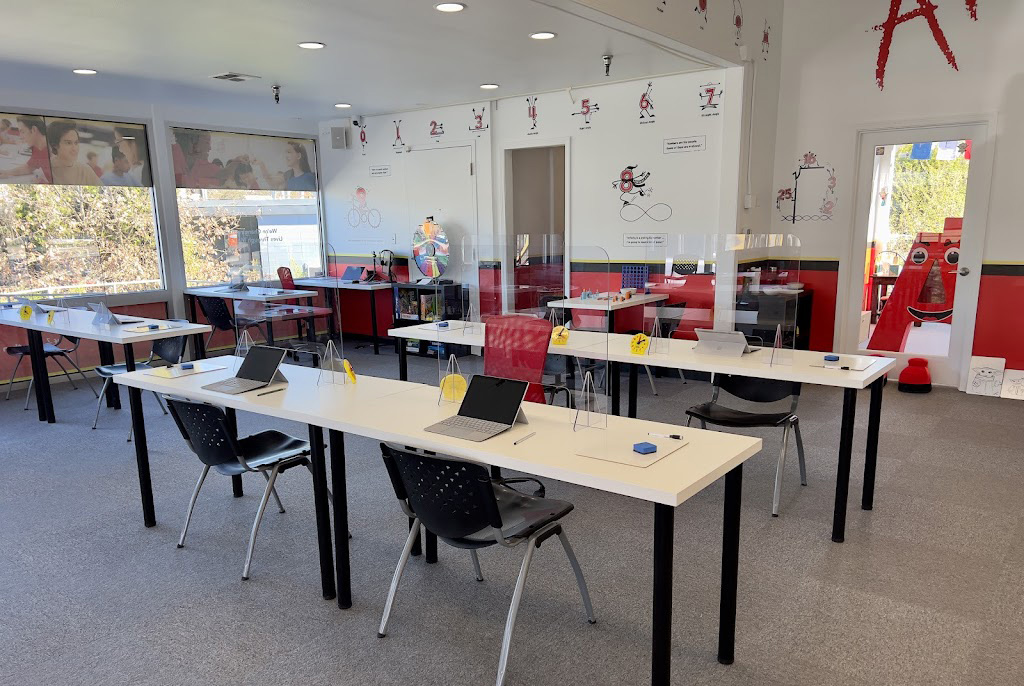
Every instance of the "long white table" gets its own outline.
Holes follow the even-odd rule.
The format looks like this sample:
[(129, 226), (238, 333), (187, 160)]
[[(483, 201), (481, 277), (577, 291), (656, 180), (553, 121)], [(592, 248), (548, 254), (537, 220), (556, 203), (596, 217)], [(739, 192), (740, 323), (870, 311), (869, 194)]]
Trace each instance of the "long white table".
[[(865, 455), (864, 481), (861, 507), (865, 510), (873, 509), (874, 488), (884, 377), (897, 365), (894, 358), (868, 357), (872, 364), (862, 371), (823, 368), (822, 364), (825, 353), (801, 350), (787, 351), (792, 360), (782, 364), (766, 364), (764, 359), (771, 354), (771, 349), (761, 349), (739, 358), (705, 354), (694, 350), (696, 342), (671, 338), (661, 342), (666, 348), (665, 353), (637, 355), (630, 352), (631, 335), (572, 331), (566, 345), (549, 345), (548, 354), (583, 357), (611, 362), (609, 389), (612, 399), (612, 414), (619, 414), (619, 368), (626, 364), (629, 373), (628, 392), (628, 417), (637, 417), (638, 369), (642, 366), (736, 375), (748, 377), (789, 381), (840, 388), (844, 390), (844, 398), (838, 457), (832, 541), (844, 541), (857, 395), (858, 390), (870, 389), (869, 419)], [(451, 329), (438, 328), (435, 323), (391, 329), (390, 336), (484, 347), (486, 324), (476, 323), (466, 329), (457, 321)], [(404, 354), (405, 346), (399, 346), (399, 372), (402, 379), (407, 378), (407, 360)], [(848, 359), (860, 357), (843, 355)]]
[[(230, 376), (235, 357), (223, 357), (229, 368), (170, 380), (140, 372), (117, 376), (115, 382), (139, 390), (146, 390), (308, 424), (311, 444), (323, 597), (337, 597), (340, 608), (351, 607), (344, 441), (347, 432), (382, 441), (393, 442), (644, 500), (654, 504), (654, 573), (651, 683), (660, 686), (669, 684), (671, 655), (674, 508), (720, 478), (725, 477), (721, 616), (718, 657), (725, 664), (733, 661), (743, 462), (761, 450), (761, 439), (691, 428), (683, 431), (687, 444), (647, 468), (579, 456), (572, 449), (581, 439), (573, 426), (574, 410), (528, 402), (524, 409), (530, 422), (484, 442), (473, 442), (426, 432), (422, 428), (457, 412), (457, 404), (438, 402), (438, 388), (403, 381), (361, 376), (355, 384), (318, 384), (319, 370), (289, 365), (285, 370), (289, 382), (285, 391), (262, 396), (254, 392), (234, 396), (206, 390), (202, 386)], [(663, 433), (679, 432), (679, 427), (629, 418), (608, 417), (607, 427), (581, 430), (629, 441), (645, 441), (648, 432)], [(155, 525), (142, 405), (132, 406), (139, 460), (139, 475), (146, 526)], [(334, 515), (333, 538), (338, 567), (333, 566), (326, 487), (324, 429), (330, 432)], [(436, 560), (436, 537), (427, 534), (427, 561)], [(537, 434), (518, 446), (513, 443), (532, 432)]]
[(371, 326), (374, 354), (379, 355), (380, 340), (379, 339), (376, 306), (376, 291), (383, 290), (391, 290), (392, 286), (391, 282), (381, 281), (346, 283), (335, 277), (309, 277), (294, 280), (295, 285), (310, 288), (317, 288), (324, 289), (328, 306), (331, 311), (331, 331), (340, 330), (340, 322), (336, 323), (339, 329), (335, 329), (334, 317), (336, 290), (350, 290), (367, 292), (370, 308)]
[[(47, 323), (48, 313), (35, 313), (27, 320), (22, 320), (19, 313), (19, 307), (0, 307), (0, 324), (27, 330), (39, 420), (54, 424), (55, 418), (49, 380), (43, 348), (42, 334), (49, 334), (98, 341), (101, 365), (115, 364), (113, 345), (123, 345), (126, 366), (130, 370), (134, 370), (135, 364), (133, 345), (166, 338), (199, 334), (211, 331), (208, 325), (180, 323), (126, 315), (141, 321), (123, 325), (96, 325), (92, 323), (96, 313), (84, 310), (42, 307), (48, 311), (54, 310), (53, 324)], [(121, 408), (117, 388), (112, 385), (107, 390), (107, 407)], [(134, 328), (151, 325), (169, 325), (176, 327), (140, 332), (129, 331)], [(137, 393), (129, 399), (141, 403), (141, 395)]]

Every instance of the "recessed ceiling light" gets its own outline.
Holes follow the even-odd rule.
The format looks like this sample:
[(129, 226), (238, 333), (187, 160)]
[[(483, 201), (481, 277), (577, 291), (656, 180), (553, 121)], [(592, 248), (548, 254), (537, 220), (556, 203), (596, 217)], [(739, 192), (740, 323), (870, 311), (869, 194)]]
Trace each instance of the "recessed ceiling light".
[(316, 50), (324, 48), (325, 44), (321, 42), (315, 41), (307, 41), (303, 42), (300, 42), (297, 44), (300, 48), (312, 50)]
[(465, 4), (456, 2), (443, 2), (435, 5), (435, 9), (440, 12), (453, 13), (462, 11), (467, 8)]
[(93, 75), (97, 74), (97, 70), (86, 68), (76, 68), (78, 69), (73, 69), (73, 73), (80, 75)]
[(532, 39), (539, 40), (546, 40), (555, 38), (557, 35), (556, 33), (548, 31), (541, 31), (539, 32), (531, 33), (530, 36)]
[(489, 90), (500, 88), (498, 84), (486, 83), (488, 84), (481, 84), (479, 88)]
[(336, 108), (342, 109), (346, 109), (351, 107), (351, 104), (347, 103), (337, 103), (333, 106)]

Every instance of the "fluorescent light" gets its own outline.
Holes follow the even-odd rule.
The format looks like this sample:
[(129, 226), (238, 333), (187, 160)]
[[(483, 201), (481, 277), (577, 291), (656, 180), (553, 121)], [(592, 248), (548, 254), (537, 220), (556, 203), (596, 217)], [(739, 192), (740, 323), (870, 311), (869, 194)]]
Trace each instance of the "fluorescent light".
[(465, 4), (456, 2), (444, 2), (434, 6), (437, 11), (448, 13), (453, 13), (462, 11), (467, 8)]
[(304, 41), (297, 44), (300, 48), (312, 50), (316, 50), (324, 48), (325, 44), (321, 42), (315, 41)]
[(77, 68), (72, 70), (74, 74), (83, 75), (93, 75), (97, 74), (97, 70), (86, 68)]
[(549, 31), (541, 31), (539, 32), (531, 33), (530, 36), (532, 39), (539, 40), (547, 40), (555, 38), (557, 35), (556, 33)]
[(498, 84), (487, 83), (485, 84), (480, 84), (480, 89), (491, 90), (499, 88)]
[(346, 109), (351, 107), (351, 104), (347, 103), (337, 103), (333, 106), (336, 108), (342, 109)]

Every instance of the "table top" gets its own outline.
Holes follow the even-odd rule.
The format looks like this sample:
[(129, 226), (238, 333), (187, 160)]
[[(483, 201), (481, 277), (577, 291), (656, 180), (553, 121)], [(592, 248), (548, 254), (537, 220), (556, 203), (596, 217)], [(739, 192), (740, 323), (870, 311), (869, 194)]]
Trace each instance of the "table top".
[[(34, 313), (29, 320), (23, 321), (19, 314), (19, 308), (0, 308), (0, 324), (52, 334), (70, 336), (120, 345), (137, 343), (185, 335), (207, 333), (212, 330), (209, 325), (176, 322), (126, 315), (142, 321), (119, 325), (97, 325), (91, 324), (96, 314), (92, 311), (73, 309), (55, 312), (53, 324), (47, 324), (47, 313)], [(170, 324), (176, 328), (149, 331), (139, 333), (128, 331), (133, 328), (151, 324)]]
[[(771, 349), (761, 349), (740, 358), (695, 352), (696, 341), (671, 338), (660, 340), (651, 350), (664, 346), (665, 352), (636, 355), (630, 351), (631, 336), (627, 334), (609, 334), (587, 331), (571, 331), (566, 345), (549, 345), (548, 354), (569, 355), (664, 368), (739, 375), (748, 377), (781, 380), (836, 387), (862, 389), (892, 369), (896, 363), (894, 358), (869, 357), (873, 364), (862, 371), (834, 369), (814, 366), (823, 362), (824, 352), (801, 350), (785, 351), (793, 360), (778, 364), (766, 364), (763, 359), (771, 353)], [(439, 329), (433, 323), (415, 326), (395, 328), (388, 331), (388, 336), (483, 347), (485, 340), (485, 324), (473, 324), (465, 331), (460, 324), (450, 330)], [(864, 356), (845, 355), (842, 357), (863, 359)]]
[(348, 290), (362, 290), (369, 291), (391, 289), (392, 285), (390, 282), (382, 281), (351, 283), (342, 283), (339, 278), (333, 277), (309, 277), (305, 278), (294, 279), (294, 283), (298, 286), (309, 288), (328, 288)]
[(207, 297), (217, 297), (225, 299), (267, 302), (299, 298), (314, 297), (318, 295), (317, 291), (303, 290), (290, 290), (274, 288), (264, 288), (251, 285), (247, 291), (236, 291), (225, 285), (194, 288), (187, 288), (183, 292), (188, 295)]
[(594, 298), (585, 300), (577, 297), (547, 302), (548, 308), (570, 309), (617, 310), (667, 300), (670, 296), (665, 293), (652, 293), (650, 294), (636, 294), (628, 299), (615, 302), (608, 300), (601, 300)]
[[(761, 450), (762, 441), (758, 438), (613, 416), (607, 417), (607, 427), (573, 430), (574, 409), (525, 402), (524, 409), (529, 422), (481, 443), (426, 432), (422, 428), (456, 413), (456, 403), (438, 403), (438, 388), (421, 384), (360, 375), (356, 384), (318, 384), (318, 369), (288, 365), (281, 369), (289, 380), (286, 390), (260, 397), (256, 391), (233, 396), (206, 390), (200, 387), (231, 376), (237, 357), (219, 357), (229, 368), (168, 380), (141, 372), (117, 375), (115, 383), (215, 404), (257, 414), (276, 417), (409, 446), (658, 503), (677, 506)], [(647, 433), (682, 433), (688, 444), (647, 468), (575, 455), (573, 445), (585, 440), (581, 433), (602, 432), (606, 436), (635, 442), (647, 440)], [(512, 444), (533, 432), (537, 434), (518, 446)]]

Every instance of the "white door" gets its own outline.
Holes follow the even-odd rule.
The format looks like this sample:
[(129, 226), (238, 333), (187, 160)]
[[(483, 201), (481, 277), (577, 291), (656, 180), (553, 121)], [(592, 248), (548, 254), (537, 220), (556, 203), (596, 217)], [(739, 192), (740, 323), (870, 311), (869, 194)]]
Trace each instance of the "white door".
[(885, 354), (904, 360), (914, 356), (928, 358), (933, 383), (964, 388), (973, 342), (985, 234), (992, 160), (988, 122), (868, 131), (860, 132), (857, 201), (852, 245), (844, 266), (846, 284), (840, 340), (842, 350)]

